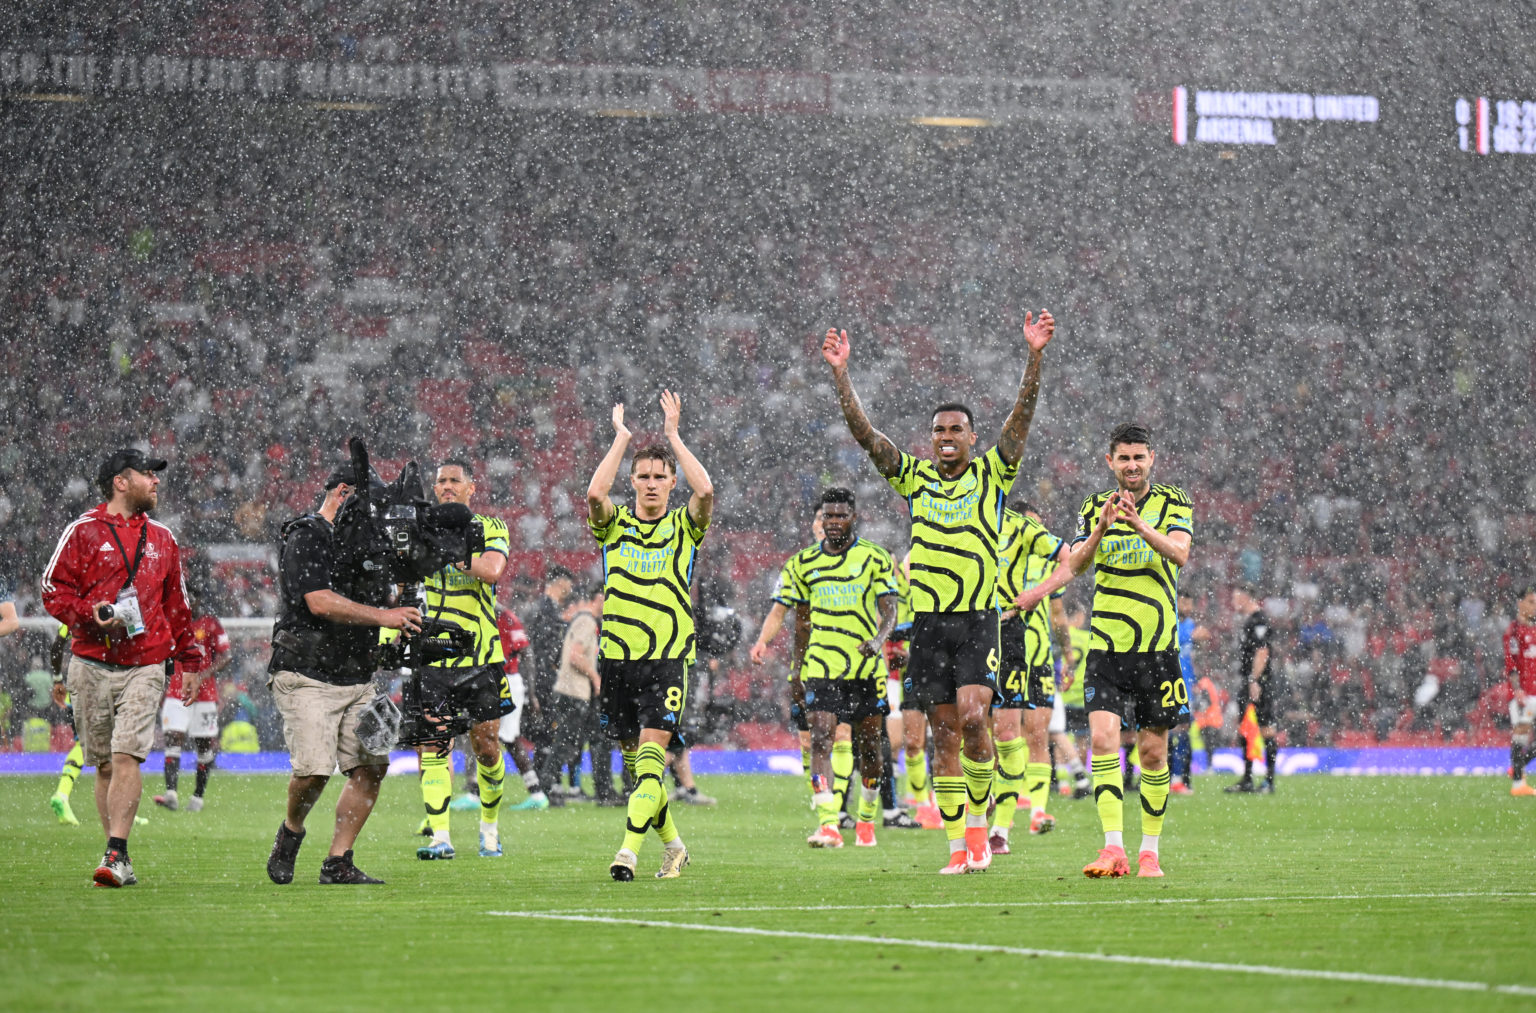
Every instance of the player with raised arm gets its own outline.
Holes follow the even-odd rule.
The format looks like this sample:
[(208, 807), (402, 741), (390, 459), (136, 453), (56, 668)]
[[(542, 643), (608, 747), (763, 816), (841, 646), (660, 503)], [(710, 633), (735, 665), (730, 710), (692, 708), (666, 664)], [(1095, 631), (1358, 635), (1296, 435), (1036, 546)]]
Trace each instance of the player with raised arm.
[(1527, 585), (1521, 589), (1516, 600), (1516, 616), (1504, 632), (1505, 672), (1511, 691), (1510, 709), (1512, 732), (1510, 752), (1511, 795), (1519, 797), (1536, 795), (1536, 790), (1526, 782), (1525, 767), (1536, 755), (1533, 745), (1532, 725), (1536, 720), (1536, 585)]
[(821, 350), (832, 372), (841, 409), (853, 436), (894, 490), (906, 499), (913, 529), (909, 581), (914, 616), (904, 698), (928, 714), (934, 737), (934, 791), (949, 842), (950, 860), (940, 873), (958, 875), (990, 866), (987, 817), (994, 753), (987, 719), (997, 684), (999, 612), (995, 603), (1004, 503), (1015, 480), (1038, 398), (1043, 352), (1054, 332), (1054, 319), (1043, 309), (1038, 320), (1026, 313), (1023, 334), (1029, 353), (1017, 395), (996, 446), (977, 458), (972, 455), (977, 436), (971, 411), (960, 403), (946, 402), (933, 409), (930, 425), (932, 460), (922, 460), (900, 451), (890, 439), (872, 426), (847, 373), (851, 347), (846, 331), (830, 329)]
[(857, 516), (854, 494), (848, 489), (833, 487), (822, 492), (821, 505), (824, 539), (792, 555), (785, 563), (773, 598), (774, 604), (750, 655), (755, 663), (762, 663), (768, 644), (791, 608), (796, 611), (796, 644), (791, 687), (807, 713), (811, 734), (811, 778), (819, 826), (807, 841), (814, 848), (841, 848), (844, 842), (838, 828), (840, 813), (832, 787), (832, 754), (834, 734), (841, 725), (848, 725), (856, 734), (862, 783), (855, 842), (861, 846), (875, 846), (874, 824), (883, 769), (881, 726), (888, 711), (882, 662), (883, 646), (897, 623), (897, 595), (893, 563), (885, 549), (854, 534)]
[(1106, 461), (1116, 480), (1116, 488), (1087, 497), (1081, 508), (1069, 565), (1020, 597), (1020, 607), (1030, 607), (1091, 566), (1095, 567), (1095, 586), (1084, 692), (1090, 725), (1094, 794), (1105, 836), (1105, 846), (1083, 872), (1091, 878), (1120, 877), (1130, 872), (1123, 844), (1123, 778), (1119, 757), (1122, 717), (1127, 705), (1133, 705), (1141, 775), (1142, 838), (1138, 876), (1161, 877), (1159, 842), (1169, 795), (1168, 729), (1190, 719), (1189, 699), (1179, 666), (1177, 593), (1179, 572), (1188, 562), (1192, 540), (1192, 504), (1182, 489), (1150, 481), (1155, 459), (1148, 428), (1129, 422), (1112, 430)]
[[(662, 779), (666, 764), (666, 750), (677, 731), (686, 700), (689, 669), (695, 659), (695, 629), (691, 593), (695, 554), (711, 520), (715, 492), (708, 474), (679, 436), (680, 399), (668, 389), (660, 397), (666, 442), (640, 449), (631, 460), (630, 482), (634, 490), (634, 508), (615, 505), (609, 495), (631, 438), (621, 404), (613, 407), (614, 442), (594, 473), (587, 492), (590, 531), (603, 548), (604, 594), (599, 671), (601, 682), (600, 723), (606, 733), (620, 742), (625, 766), (635, 781), (627, 803), (626, 833), (609, 871), (616, 881), (632, 881), (646, 830), (654, 827), (665, 848), (657, 878), (676, 878), (690, 859), (671, 814)], [(680, 468), (692, 491), (687, 505), (669, 511), (668, 504)]]

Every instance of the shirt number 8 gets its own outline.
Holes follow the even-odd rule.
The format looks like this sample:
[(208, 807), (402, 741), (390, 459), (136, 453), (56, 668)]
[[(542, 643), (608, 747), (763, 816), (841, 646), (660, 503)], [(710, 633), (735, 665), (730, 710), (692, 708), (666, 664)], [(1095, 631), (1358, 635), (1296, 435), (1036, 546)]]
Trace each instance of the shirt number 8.
[(673, 686), (668, 688), (664, 700), (664, 705), (667, 710), (676, 712), (680, 710), (683, 704), (683, 688), (679, 686)]

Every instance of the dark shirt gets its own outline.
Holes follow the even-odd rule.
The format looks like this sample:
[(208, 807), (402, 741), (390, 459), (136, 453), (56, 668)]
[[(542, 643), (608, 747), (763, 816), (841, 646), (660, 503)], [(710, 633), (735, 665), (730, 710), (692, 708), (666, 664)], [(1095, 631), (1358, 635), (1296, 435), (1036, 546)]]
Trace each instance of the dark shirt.
[[(274, 625), (274, 649), (268, 671), (288, 670), (335, 685), (357, 685), (371, 680), (378, 635), (377, 627), (335, 623), (311, 613), (304, 596), (312, 591), (333, 590), (334, 530), (331, 524), (318, 514), (308, 514), (285, 524), (279, 565), (280, 613)], [(316, 646), (316, 650), (291, 650), (285, 641), (284, 633)]]
[(1241, 646), (1241, 666), (1239, 675), (1242, 685), (1246, 688), (1247, 682), (1253, 679), (1252, 675), (1254, 658), (1260, 648), (1270, 648), (1263, 667), (1257, 678), (1260, 683), (1267, 683), (1271, 672), (1274, 651), (1271, 646), (1272, 626), (1269, 620), (1262, 611), (1256, 611), (1248, 617), (1243, 630)]
[(543, 699), (552, 692), (558, 673), (558, 666), (566, 625), (559, 607), (546, 595), (542, 595), (530, 618), (524, 624), (533, 651), (533, 668), (524, 670), (537, 698)]

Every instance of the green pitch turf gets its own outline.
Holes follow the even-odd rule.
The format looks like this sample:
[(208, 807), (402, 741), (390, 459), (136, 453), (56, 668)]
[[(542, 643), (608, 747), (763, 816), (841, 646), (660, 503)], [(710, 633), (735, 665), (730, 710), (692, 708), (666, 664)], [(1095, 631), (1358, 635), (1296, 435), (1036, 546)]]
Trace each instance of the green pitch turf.
[[(614, 884), (605, 870), (620, 839), (623, 810), (583, 807), (502, 815), (505, 859), (476, 857), (476, 813), (454, 813), (455, 861), (423, 863), (414, 858), (420, 803), (413, 777), (392, 777), (358, 847), (358, 865), (389, 882), (381, 888), (317, 886), (337, 785), (321, 801), (292, 886), (269, 884), (263, 866), (283, 803), (284, 778), (216, 776), (204, 812), (163, 813), (147, 801), (159, 777), (146, 776), (145, 825), (131, 839), (139, 886), (114, 891), (92, 887), (89, 876), (102, 849), (88, 773), (73, 796), (82, 827), (57, 826), (46, 804), (53, 779), (0, 777), (0, 1010), (344, 1010), (539, 1009), (624, 1011), (917, 1009), (1388, 1010), (1528, 1009), (1536, 1005), (1536, 969), (1528, 940), (1536, 922), (1530, 834), (1536, 808), (1495, 779), (1306, 777), (1283, 780), (1275, 797), (1225, 796), (1214, 777), (1198, 782), (1195, 796), (1171, 799), (1162, 880), (1087, 881), (1079, 871), (1102, 842), (1092, 802), (1055, 799), (1058, 830), (1039, 837), (1017, 834), (1014, 852), (980, 875), (937, 877), (946, 854), (942, 832), (881, 830), (878, 848), (811, 851), (803, 784), (789, 777), (712, 778), (703, 787), (721, 800), (717, 808), (676, 807), (694, 861), (679, 881), (652, 880), (660, 849), (651, 839), (635, 883)], [(1139, 818), (1129, 811), (1126, 836), (1134, 854)]]

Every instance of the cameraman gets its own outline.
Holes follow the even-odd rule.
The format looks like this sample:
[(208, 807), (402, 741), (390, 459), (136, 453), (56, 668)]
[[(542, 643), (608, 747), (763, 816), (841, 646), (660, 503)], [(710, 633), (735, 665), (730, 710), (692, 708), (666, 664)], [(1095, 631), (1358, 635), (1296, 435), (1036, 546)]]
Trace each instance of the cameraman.
[(320, 884), (369, 884), (382, 882), (365, 874), (353, 864), (352, 846), (375, 804), (389, 758), (365, 753), (357, 738), (358, 720), (372, 698), (376, 628), (398, 629), (409, 635), (420, 630), (421, 615), (415, 607), (377, 608), (355, 602), (333, 590), (333, 567), (336, 550), (334, 524), (340, 506), (353, 492), (353, 468), (345, 464), (326, 478), (324, 499), (318, 511), (289, 521), (283, 528), (279, 574), (282, 608), (274, 628), (270, 686), (283, 723), (293, 771), (288, 788), (286, 819), (279, 826), (266, 871), (275, 884), (292, 882), (295, 858), (305, 835), (304, 822), (335, 769), (349, 777), (337, 803), (335, 829), (328, 857), (321, 863)]
[(142, 783), (140, 767), (153, 745), (155, 717), (165, 686), (168, 659), (197, 663), (202, 657), (192, 635), (177, 542), (168, 528), (147, 518), (158, 503), (159, 472), (167, 467), (166, 460), (151, 458), (134, 448), (115, 451), (99, 467), (96, 483), (107, 501), (77, 518), (64, 531), (42, 578), (42, 596), (46, 611), (70, 628), (73, 640), (67, 678), (87, 765), (96, 765), (95, 800), (108, 839), (104, 857), (92, 876), (98, 886), (119, 887), (136, 883), (126, 843), (140, 804)]
[[(504, 521), (476, 514), (484, 535), (481, 550), (472, 555), (469, 565), (455, 562), (425, 579), (428, 615), (474, 634), (474, 652), (432, 663), (422, 672), (420, 688), (421, 717), (447, 718), (463, 710), (471, 717), (470, 742), (475, 758), (480, 805), (479, 856), (501, 857), (497, 811), (504, 791), (505, 765), (498, 735), (501, 717), (513, 710), (511, 686), (504, 668), (505, 656), (496, 618), (495, 585), (506, 571), (509, 540)], [(421, 745), (421, 791), (433, 840), (416, 851), (422, 861), (454, 858), (449, 829), (452, 782), (449, 741)], [(453, 458), (439, 465), (432, 490), (439, 504), (457, 503), (467, 507), (476, 489), (470, 464)]]

